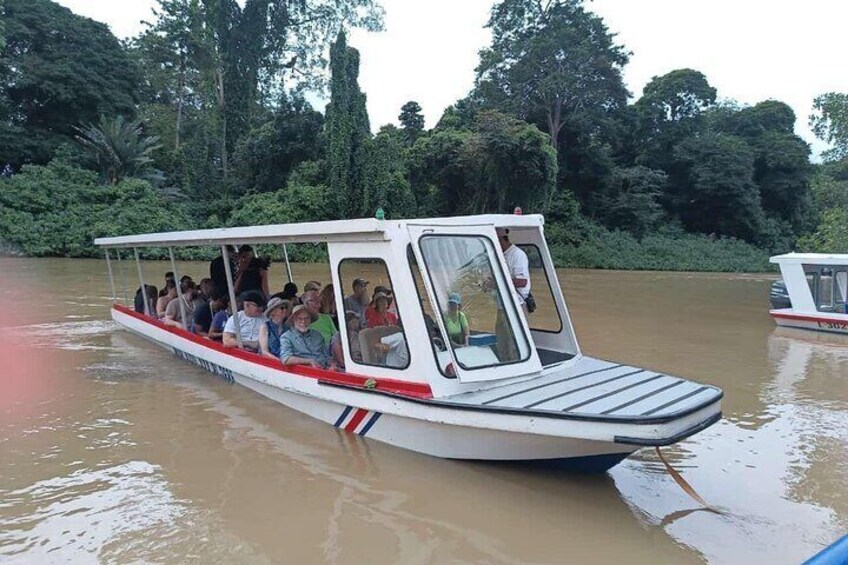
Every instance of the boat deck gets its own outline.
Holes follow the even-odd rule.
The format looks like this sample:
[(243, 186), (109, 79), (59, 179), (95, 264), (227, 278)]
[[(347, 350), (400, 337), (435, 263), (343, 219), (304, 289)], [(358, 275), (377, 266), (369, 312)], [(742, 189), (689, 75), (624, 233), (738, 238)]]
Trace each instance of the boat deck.
[(583, 357), (573, 366), (533, 379), (480, 391), (452, 396), (442, 399), (447, 403), (518, 412), (539, 412), (570, 417), (660, 421), (693, 412), (721, 399), (723, 392), (715, 387), (648, 370), (587, 357)]

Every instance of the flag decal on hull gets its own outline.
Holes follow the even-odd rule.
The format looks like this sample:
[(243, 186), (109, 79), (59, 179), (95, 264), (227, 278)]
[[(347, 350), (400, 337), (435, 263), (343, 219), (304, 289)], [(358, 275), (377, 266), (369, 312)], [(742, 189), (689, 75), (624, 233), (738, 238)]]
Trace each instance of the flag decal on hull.
[(343, 429), (348, 432), (355, 433), (361, 436), (365, 436), (379, 419), (382, 413), (369, 411), (364, 409), (346, 406), (334, 424), (335, 427)]

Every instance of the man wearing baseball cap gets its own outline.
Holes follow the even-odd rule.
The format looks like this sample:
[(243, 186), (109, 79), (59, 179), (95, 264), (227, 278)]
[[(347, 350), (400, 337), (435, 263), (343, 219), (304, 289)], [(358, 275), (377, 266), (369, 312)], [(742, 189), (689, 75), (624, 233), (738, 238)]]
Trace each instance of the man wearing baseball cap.
[(369, 281), (363, 278), (356, 278), (353, 282), (352, 287), (353, 293), (344, 299), (344, 310), (355, 312), (359, 317), (361, 327), (364, 327), (365, 319), (365, 311), (370, 301), (368, 297), (367, 289)]
[(235, 325), (238, 320), (242, 344), (244, 348), (255, 352), (259, 350), (259, 333), (266, 320), (264, 313), (265, 301), (263, 294), (256, 290), (250, 290), (242, 293), (239, 297), (239, 301), (243, 303), (243, 309), (227, 320), (223, 335), (223, 346), (228, 347), (238, 347)]

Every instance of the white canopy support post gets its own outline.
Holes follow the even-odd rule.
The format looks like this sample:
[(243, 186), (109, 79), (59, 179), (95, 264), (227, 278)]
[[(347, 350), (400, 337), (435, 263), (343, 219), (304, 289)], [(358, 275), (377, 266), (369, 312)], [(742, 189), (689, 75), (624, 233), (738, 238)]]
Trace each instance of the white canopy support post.
[(224, 261), (225, 270), (231, 307), (237, 341), (238, 347), (239, 349), (243, 349), (243, 343), (240, 329), (239, 318), (237, 317), (238, 311), (238, 307), (235, 294), (234, 285), (230, 260), (229, 253), (226, 245), (222, 245), (221, 250)]
[(288, 279), (289, 282), (293, 282), (292, 272), (287, 251), (287, 247), (285, 243), (282, 245), (285, 262)]
[(169, 247), (168, 249), (174, 277), (178, 287), (178, 296), (181, 318), (184, 329), (188, 330), (190, 326), (186, 316), (186, 307), (184, 295), (184, 290), (182, 287), (180, 279), (180, 275), (177, 268), (174, 255), (173, 248)]
[(120, 250), (117, 249), (115, 250), (118, 261), (118, 268), (121, 280), (125, 302), (124, 301), (125, 306), (129, 304), (128, 295), (126, 276), (125, 268), (122, 262)]
[(144, 296), (143, 304), (146, 315), (151, 316), (149, 303), (146, 298), (146, 286), (144, 280), (141, 266), (139, 253), (137, 248), (133, 247), (136, 262), (141, 286), (142, 293)]
[[(108, 248), (104, 249), (108, 273), (113, 302), (117, 302), (117, 297), (114, 276), (112, 268), (110, 256)], [(145, 297), (146, 300), (146, 294)]]

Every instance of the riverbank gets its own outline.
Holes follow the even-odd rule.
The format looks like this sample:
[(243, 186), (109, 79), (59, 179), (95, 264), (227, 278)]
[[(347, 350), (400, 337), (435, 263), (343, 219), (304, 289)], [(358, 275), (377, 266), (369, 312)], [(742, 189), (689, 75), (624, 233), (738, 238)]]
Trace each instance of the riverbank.
[(640, 240), (625, 232), (608, 232), (600, 237), (588, 238), (574, 245), (551, 244), (551, 251), (555, 266), (562, 268), (573, 268), (648, 271), (729, 272), (777, 272), (775, 266), (769, 263), (769, 252), (739, 240), (731, 239), (716, 239), (701, 235), (687, 234), (675, 237), (659, 234), (646, 236)]

